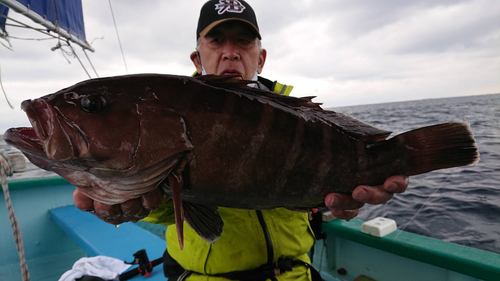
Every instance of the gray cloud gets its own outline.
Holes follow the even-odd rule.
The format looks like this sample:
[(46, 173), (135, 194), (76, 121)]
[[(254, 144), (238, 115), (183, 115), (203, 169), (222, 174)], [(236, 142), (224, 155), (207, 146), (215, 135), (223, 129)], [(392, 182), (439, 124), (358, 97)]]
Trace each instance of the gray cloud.
[[(406, 1), (389, 0), (373, 1), (330, 1), (324, 0), (279, 1), (249, 0), (257, 15), (263, 38), (263, 46), (269, 51), (263, 76), (295, 85), (293, 95), (318, 95), (317, 101), (325, 103), (325, 107), (451, 96), (500, 92), (500, 24), (500, 2), (494, 0)], [(130, 73), (155, 72), (190, 75), (194, 70), (188, 55), (194, 50), (197, 19), (203, 0), (177, 1), (152, 1), (121, 0), (112, 2), (123, 48)], [(16, 104), (16, 110), (11, 111), (0, 96), (0, 133), (10, 126), (27, 125), (27, 119), (18, 108), (22, 100), (53, 92), (88, 78), (76, 59), (70, 58), (71, 64), (57, 51), (49, 51), (58, 41), (22, 41), (12, 39), (14, 53), (0, 46), (0, 66), (2, 70), (2, 80), (12, 103)], [(87, 40), (103, 37), (92, 42), (97, 52), (88, 54), (101, 77), (126, 74), (115, 32), (108, 1), (83, 0)], [(7, 27), (10, 35), (24, 37), (42, 37), (32, 31)], [(77, 47), (77, 53), (89, 71), (94, 75), (82, 51)]]

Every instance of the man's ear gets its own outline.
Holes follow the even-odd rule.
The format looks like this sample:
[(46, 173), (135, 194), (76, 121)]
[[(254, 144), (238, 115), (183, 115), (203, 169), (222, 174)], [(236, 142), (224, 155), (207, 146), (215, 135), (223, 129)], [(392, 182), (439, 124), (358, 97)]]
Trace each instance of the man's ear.
[(267, 53), (266, 49), (261, 49), (260, 51), (258, 65), (258, 74), (260, 74), (262, 72), (265, 62), (267, 54)]
[(201, 63), (198, 56), (197, 51), (195, 51), (191, 53), (190, 58), (195, 66), (197, 70), (197, 73), (200, 74), (202, 73)]

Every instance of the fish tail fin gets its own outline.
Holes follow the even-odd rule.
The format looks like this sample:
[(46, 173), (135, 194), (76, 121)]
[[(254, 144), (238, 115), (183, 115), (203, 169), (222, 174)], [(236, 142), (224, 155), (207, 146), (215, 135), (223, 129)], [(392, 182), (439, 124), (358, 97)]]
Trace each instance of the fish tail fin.
[(447, 123), (425, 127), (404, 133), (393, 138), (401, 145), (405, 146), (409, 157), (408, 164), (408, 175), (415, 175), (428, 172), (435, 170), (462, 166), (473, 165), (479, 161), (479, 153), (470, 127), (467, 122), (457, 122), (455, 123)]

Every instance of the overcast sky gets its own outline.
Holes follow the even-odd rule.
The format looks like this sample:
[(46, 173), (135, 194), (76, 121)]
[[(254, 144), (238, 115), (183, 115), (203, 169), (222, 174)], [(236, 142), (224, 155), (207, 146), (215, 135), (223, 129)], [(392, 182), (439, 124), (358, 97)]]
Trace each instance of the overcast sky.
[[(292, 96), (317, 96), (315, 101), (324, 103), (324, 108), (363, 104), (458, 96), (500, 93), (500, 0), (446, 1), (399, 1), (395, 0), (355, 1), (307, 0), (279, 1), (249, 0), (256, 13), (263, 40), (262, 45), (269, 52), (262, 76), (295, 86)], [(190, 75), (195, 71), (188, 55), (194, 50), (197, 19), (204, 0), (143, 0), (111, 0), (129, 73), (160, 73)], [(88, 78), (78, 61), (72, 57), (65, 58), (60, 50), (52, 51), (58, 40), (30, 41), (11, 39), (13, 52), (0, 45), (1, 80), (14, 110), (9, 108), (4, 98), (0, 93), (0, 135), (9, 127), (28, 126), (27, 118), (19, 108), (22, 101), (48, 94)], [(87, 40), (96, 49), (95, 53), (87, 52), (100, 77), (127, 74), (118, 43), (108, 0), (83, 0), (83, 7)], [(8, 26), (9, 35), (18, 37), (47, 38), (37, 32)], [(77, 47), (77, 54), (83, 61), (92, 77), (96, 77), (81, 49)], [(38, 26), (12, 10), (9, 16), (34, 26)]]

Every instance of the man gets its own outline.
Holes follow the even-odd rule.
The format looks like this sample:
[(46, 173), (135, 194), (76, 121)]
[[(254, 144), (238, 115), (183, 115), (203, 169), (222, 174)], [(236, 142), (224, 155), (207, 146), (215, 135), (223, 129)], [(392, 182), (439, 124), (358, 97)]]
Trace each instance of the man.
[[(263, 280), (267, 279), (290, 280), (312, 280), (307, 253), (313, 245), (314, 239), (306, 213), (294, 212), (281, 208), (260, 211), (225, 208), (220, 207), (219, 212), (225, 224), (223, 234), (216, 243), (210, 244), (201, 239), (192, 229), (184, 224), (184, 250), (180, 249), (175, 225), (168, 227), (166, 237), (168, 247), (164, 259), (164, 268), (167, 276), (174, 279), (203, 280), (215, 280), (223, 277), (236, 280)], [(257, 76), (262, 72), (268, 52), (260, 46), (261, 37), (254, 12), (245, 1), (211, 0), (202, 7), (197, 30), (197, 48), (190, 56), (199, 74), (228, 74), (241, 75), (240, 79), (260, 81), (259, 87), (288, 95), (292, 88)], [(163, 196), (158, 189), (137, 199), (128, 201), (119, 205), (109, 206), (95, 202), (75, 190), (74, 197), (75, 205), (80, 209), (93, 212), (100, 218), (108, 222), (116, 224), (128, 221), (135, 221), (147, 215), (144, 221), (169, 225), (174, 223), (172, 200)], [(381, 186), (358, 186), (351, 195), (331, 193), (325, 199), (325, 204), (331, 209), (334, 216), (348, 220), (356, 216), (364, 203), (381, 204), (391, 199), (394, 193), (404, 192), (408, 184), (408, 177), (395, 176), (390, 178)]]

